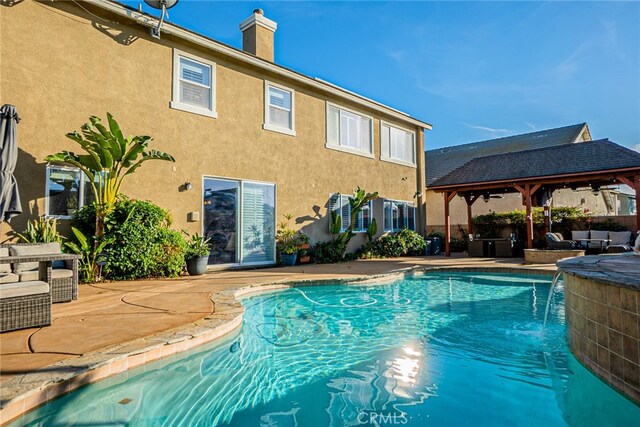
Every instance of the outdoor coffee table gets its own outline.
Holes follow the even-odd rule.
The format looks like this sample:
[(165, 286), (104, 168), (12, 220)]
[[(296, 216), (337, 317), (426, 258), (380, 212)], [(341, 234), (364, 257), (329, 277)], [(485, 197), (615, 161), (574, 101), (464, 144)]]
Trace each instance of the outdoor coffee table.
[(593, 249), (593, 245), (591, 246), (590, 247), (589, 243), (597, 244), (595, 243), (599, 244), (599, 248), (600, 252), (603, 252), (606, 247), (612, 241), (609, 239), (576, 239), (576, 241), (580, 242), (580, 246), (583, 248), (588, 249)]

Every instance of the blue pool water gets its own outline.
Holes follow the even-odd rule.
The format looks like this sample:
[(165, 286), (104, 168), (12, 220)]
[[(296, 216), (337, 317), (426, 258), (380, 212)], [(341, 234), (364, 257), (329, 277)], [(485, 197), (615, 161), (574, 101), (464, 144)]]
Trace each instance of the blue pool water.
[(597, 379), (572, 357), (566, 346), (562, 291), (553, 295), (548, 323), (543, 332), (542, 326), (551, 277), (541, 276), (450, 273), (416, 275), (382, 286), (306, 286), (244, 299), (246, 310), (242, 331), (223, 341), (141, 367), (92, 385), (45, 405), (17, 421), (15, 425), (42, 426), (92, 425), (169, 426), (346, 426), (371, 425), (450, 426), (620, 426), (639, 425), (640, 409)]

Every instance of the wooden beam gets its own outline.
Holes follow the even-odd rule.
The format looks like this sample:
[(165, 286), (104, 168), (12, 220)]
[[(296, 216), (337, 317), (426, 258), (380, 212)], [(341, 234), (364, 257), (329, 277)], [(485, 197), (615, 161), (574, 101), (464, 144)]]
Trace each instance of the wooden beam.
[(622, 176), (617, 176), (616, 179), (617, 180), (633, 189), (634, 187), (634, 182), (626, 177)]
[(540, 190), (541, 184), (535, 184), (530, 189), (529, 195), (532, 196), (539, 188)]
[(445, 191), (444, 196), (444, 209), (445, 231), (445, 256), (450, 257), (450, 215), (449, 204), (451, 200), (455, 197), (456, 191), (450, 193)]
[(455, 190), (454, 190), (450, 192), (450, 193), (447, 197), (447, 202), (451, 202), (456, 195), (457, 195), (457, 191)]
[[(545, 176), (526, 178), (519, 178), (516, 182), (523, 186), (525, 183), (534, 184), (545, 184), (584, 183), (599, 180), (615, 180), (623, 174), (627, 176), (634, 175), (640, 173), (640, 169), (636, 167), (634, 168), (616, 169), (605, 172), (601, 171), (587, 172), (571, 174), (564, 174)], [(495, 181), (457, 184), (449, 186), (430, 186), (426, 189), (438, 192), (451, 191), (454, 189), (459, 192), (464, 191), (477, 191), (486, 189), (514, 187), (514, 179)]]

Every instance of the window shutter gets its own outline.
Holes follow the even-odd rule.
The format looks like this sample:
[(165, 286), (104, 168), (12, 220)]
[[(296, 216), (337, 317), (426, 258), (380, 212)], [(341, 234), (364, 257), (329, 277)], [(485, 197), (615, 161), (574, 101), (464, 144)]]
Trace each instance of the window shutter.
[(407, 204), (405, 203), (398, 203), (398, 224), (397, 228), (400, 229), (407, 227)]
[(290, 92), (269, 86), (268, 91), (269, 117), (269, 123), (275, 126), (282, 127), (288, 129), (292, 129), (292, 116), (291, 112), (292, 108), (291, 92)]
[(341, 231), (345, 231), (349, 227), (350, 223), (350, 209), (349, 196), (345, 195), (341, 195), (341, 216), (342, 224)]
[(371, 120), (367, 118), (363, 117), (359, 117), (359, 125), (360, 129), (359, 136), (360, 139), (358, 148), (362, 150), (367, 152), (371, 152)]
[(411, 133), (407, 132), (406, 137), (407, 141), (406, 150), (406, 158), (405, 160), (412, 163), (415, 163), (415, 148), (414, 135)]
[(329, 230), (331, 230), (331, 228), (333, 221), (334, 215), (336, 215), (341, 216), (340, 201), (341, 199), (340, 194), (335, 194), (331, 195), (329, 203)]
[(333, 106), (329, 106), (327, 110), (327, 142), (331, 145), (339, 145), (339, 110)]
[(415, 231), (416, 227), (415, 226), (415, 216), (416, 208), (412, 206), (408, 206), (408, 213), (407, 228), (411, 230)]
[(386, 157), (390, 157), (390, 130), (389, 126), (385, 125), (384, 124), (381, 128), (381, 155)]
[(340, 111), (340, 145), (358, 149), (360, 149), (359, 136), (359, 117), (351, 113), (344, 111)]
[(371, 201), (365, 206), (364, 206), (360, 214), (361, 216), (361, 226), (360, 230), (367, 230), (371, 222), (371, 215), (373, 210), (372, 207), (372, 203)]
[(392, 229), (392, 203), (389, 201), (385, 200), (383, 204), (383, 225), (384, 231), (391, 231)]

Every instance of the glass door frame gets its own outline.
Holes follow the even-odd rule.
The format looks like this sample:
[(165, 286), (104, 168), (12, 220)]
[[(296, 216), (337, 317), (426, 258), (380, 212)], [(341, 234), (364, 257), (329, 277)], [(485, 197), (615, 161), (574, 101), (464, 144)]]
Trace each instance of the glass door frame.
[(274, 207), (273, 224), (274, 234), (277, 229), (277, 183), (256, 180), (235, 178), (224, 177), (213, 175), (203, 175), (201, 182), (201, 195), (200, 199), (201, 215), (201, 232), (204, 237), (205, 230), (205, 210), (204, 206), (205, 184), (205, 179), (213, 179), (217, 180), (235, 182), (239, 184), (238, 195), (238, 205), (236, 211), (236, 225), (237, 229), (236, 236), (236, 246), (238, 250), (235, 263), (217, 264), (209, 264), (208, 266), (212, 268), (223, 268), (247, 266), (276, 265), (276, 244), (273, 245), (273, 261), (263, 261), (246, 263), (242, 261), (244, 257), (242, 243), (244, 241), (243, 222), (242, 216), (243, 212), (244, 183), (250, 183), (274, 186)]

